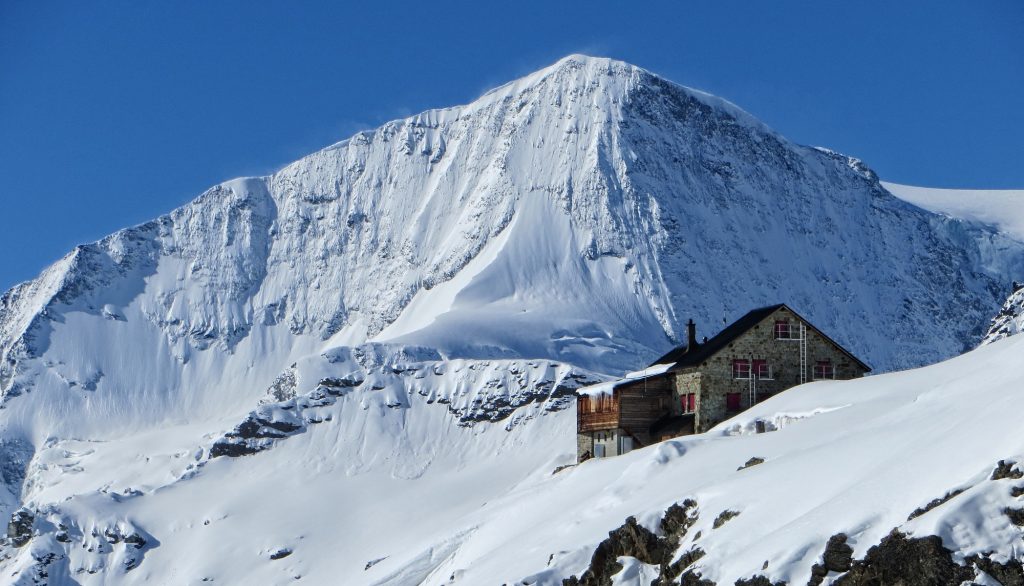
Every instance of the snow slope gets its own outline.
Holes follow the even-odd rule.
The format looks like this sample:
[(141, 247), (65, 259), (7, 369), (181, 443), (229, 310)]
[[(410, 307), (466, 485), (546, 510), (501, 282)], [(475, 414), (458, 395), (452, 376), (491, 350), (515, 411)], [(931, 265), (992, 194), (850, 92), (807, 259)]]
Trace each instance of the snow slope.
[[(1020, 478), (990, 479), (999, 460), (1024, 462), (1024, 435), (1018, 423), (1024, 372), (1014, 367), (1024, 349), (1024, 337), (1014, 335), (938, 365), (851, 381), (810, 383), (773, 398), (706, 434), (666, 442), (621, 456), (552, 472), (572, 460), (573, 413), (532, 405), (520, 411), (544, 423), (460, 428), (449, 424), (445, 409), (427, 406), (428, 396), (415, 392), (399, 397), (409, 406), (388, 410), (386, 392), (355, 388), (318, 413), (324, 421), (251, 457), (205, 459), (203, 453), (169, 447), (179, 440), (183, 447), (198, 431), (185, 425), (114, 442), (65, 441), (44, 450), (36, 459), (38, 484), (29, 491), (45, 527), (64, 526), (73, 546), (67, 551), (45, 534), (18, 551), (7, 567), (39, 567), (32, 557), (58, 556), (46, 567), (53, 576), (67, 574), (84, 583), (284, 583), (407, 584), (555, 584), (586, 569), (596, 545), (631, 515), (653, 532), (666, 508), (689, 499), (696, 500), (696, 521), (677, 546), (679, 555), (696, 547), (705, 553), (690, 569), (721, 585), (758, 574), (795, 584), (805, 584), (829, 537), (842, 531), (859, 559), (895, 528), (913, 537), (939, 535), (957, 559), (981, 553), (1001, 562), (1022, 557), (1024, 532), (1003, 511), (1024, 505), (1010, 490), (1024, 484)], [(121, 572), (134, 547), (106, 536), (139, 534), (147, 540), (137, 569)], [(640, 584), (628, 575), (657, 576), (657, 569), (626, 560), (621, 583)], [(948, 501), (909, 521), (911, 513), (952, 492), (963, 491)], [(724, 510), (740, 513), (719, 527), (713, 526)], [(300, 380), (317, 369), (299, 364)], [(738, 471), (752, 457), (765, 462)], [(108, 471), (101, 486), (93, 468)], [(768, 433), (755, 433), (757, 420), (764, 423)]]
[(963, 220), (986, 224), (1019, 241), (1024, 241), (1024, 190), (977, 190), (947, 189), (919, 187), (883, 182), (883, 187), (897, 197), (932, 212)]
[[(723, 585), (758, 574), (797, 585), (806, 583), (830, 536), (844, 531), (858, 559), (895, 528), (911, 536), (937, 535), (960, 557), (985, 553), (1001, 561), (1024, 558), (1024, 530), (1002, 511), (1024, 506), (1024, 498), (1011, 496), (1011, 488), (1024, 485), (1021, 477), (991, 480), (997, 462), (1024, 460), (1024, 432), (1019, 424), (1019, 405), (1024, 396), (1024, 371), (1016, 367), (1024, 350), (1024, 337), (1015, 336), (930, 367), (850, 381), (810, 383), (778, 396), (702, 435), (669, 441), (616, 458), (593, 460), (554, 475), (536, 475), (498, 499), (449, 524), (450, 530), (437, 534), (436, 543), (458, 540), (458, 551), (435, 566), (427, 583), (462, 584), (561, 584), (560, 579), (585, 569), (598, 542), (632, 515), (654, 532), (665, 509), (686, 499), (696, 500), (698, 519), (679, 545), (679, 553), (698, 547), (707, 554), (692, 567), (706, 578)], [(395, 569), (418, 563), (432, 544), (424, 543), (422, 549), (405, 552), (404, 558), (385, 560), (366, 576), (399, 576)], [(954, 490), (964, 490), (949, 501), (908, 521), (911, 513)], [(715, 521), (724, 510), (739, 514), (717, 529)], [(761, 464), (738, 470), (753, 456), (766, 460)], [(755, 433), (755, 421), (766, 422), (769, 433)]]
[[(227, 181), (167, 215), (77, 248), (38, 277), (0, 296), (0, 513), (24, 512), (0, 555), (0, 570), (13, 581), (92, 584), (148, 582), (285, 583), (302, 574), (311, 582), (441, 583), (455, 557), (471, 555), (472, 535), (449, 531), (487, 503), (506, 502), (572, 459), (572, 388), (641, 367), (677, 342), (691, 316), (706, 335), (755, 306), (784, 300), (880, 371), (929, 363), (975, 345), (1010, 279), (1024, 272), (1024, 244), (990, 226), (933, 213), (893, 197), (862, 163), (830, 151), (794, 145), (732, 104), (620, 62), (572, 55), (541, 71), (491, 91), (469, 105), (431, 111), (365, 132), (299, 160), (270, 176)], [(541, 571), (522, 559), (504, 573)]]

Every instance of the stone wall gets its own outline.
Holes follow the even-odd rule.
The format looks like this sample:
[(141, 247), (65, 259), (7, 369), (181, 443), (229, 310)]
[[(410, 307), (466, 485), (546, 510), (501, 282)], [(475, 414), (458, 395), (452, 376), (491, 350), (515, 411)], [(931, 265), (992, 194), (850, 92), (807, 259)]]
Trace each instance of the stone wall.
[(581, 462), (585, 458), (593, 457), (593, 446), (594, 444), (592, 432), (577, 433), (577, 462)]
[[(685, 393), (698, 386), (696, 430), (700, 434), (736, 413), (727, 410), (727, 394), (740, 393), (740, 411), (752, 406), (751, 390), (754, 392), (753, 402), (758, 402), (800, 383), (800, 342), (796, 340), (776, 340), (774, 334), (775, 320), (788, 320), (794, 329), (798, 330), (801, 319), (785, 308), (780, 309), (743, 334), (707, 361), (698, 366), (679, 371), (675, 376), (678, 393)], [(855, 378), (864, 375), (863, 369), (842, 350), (808, 326), (806, 330), (807, 338), (807, 382), (813, 381), (814, 364), (821, 360), (830, 360), (835, 370), (835, 379)], [(733, 359), (749, 359), (766, 360), (771, 372), (771, 379), (734, 379), (733, 374)]]
[(610, 457), (619, 455), (619, 444), (620, 430), (616, 429), (611, 430), (595, 431), (591, 433), (594, 445), (603, 445), (605, 449), (604, 456)]
[(703, 373), (698, 370), (690, 369), (676, 373), (675, 384), (679, 399), (675, 401), (675, 409), (674, 413), (682, 413), (682, 397), (691, 393), (696, 394), (696, 399), (697, 403), (696, 408), (699, 412), (700, 406), (702, 382), (704, 377)]

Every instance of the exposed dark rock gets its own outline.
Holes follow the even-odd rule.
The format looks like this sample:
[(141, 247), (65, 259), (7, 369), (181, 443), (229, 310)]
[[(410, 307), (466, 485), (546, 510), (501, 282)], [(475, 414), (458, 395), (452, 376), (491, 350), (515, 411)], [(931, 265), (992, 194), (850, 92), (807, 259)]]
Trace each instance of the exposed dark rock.
[(26, 509), (19, 509), (12, 514), (7, 531), (7, 536), (11, 543), (16, 547), (21, 547), (27, 544), (31, 540), (32, 536), (34, 520), (34, 514), (30, 511)]
[(760, 457), (751, 457), (747, 462), (736, 470), (742, 470), (754, 466), (761, 464), (766, 460)]
[(141, 536), (137, 533), (133, 533), (124, 537), (124, 541), (126, 545), (132, 545), (136, 549), (141, 549), (146, 546), (147, 541)]
[(222, 456), (236, 457), (254, 454), (269, 448), (272, 440), (284, 438), (293, 435), (303, 429), (302, 425), (293, 422), (269, 419), (258, 412), (253, 412), (231, 432), (226, 433), (224, 437), (218, 440), (211, 446), (210, 453), (211, 458)]
[[(684, 570), (702, 558), (705, 554), (700, 548), (694, 548), (683, 554), (677, 561), (672, 563), (667, 566), (663, 566), (658, 580), (653, 582), (651, 586), (667, 586), (673, 584), (673, 580), (682, 574)], [(691, 579), (695, 579), (702, 583), (712, 583), (708, 581), (702, 581), (701, 576), (692, 572), (686, 572), (692, 575)]]
[(717, 586), (713, 581), (705, 579), (699, 574), (689, 570), (680, 577), (680, 586)]
[(1010, 495), (1015, 498), (1020, 498), (1018, 497), (1024, 496), (1024, 486), (1015, 486), (1017, 487), (1012, 487), (1010, 491)]
[(340, 389), (347, 389), (356, 387), (360, 385), (364, 382), (364, 378), (353, 375), (339, 378), (331, 377), (320, 380), (318, 386), (331, 391), (336, 391)]
[(924, 506), (914, 510), (908, 517), (908, 521), (918, 517), (945, 503), (958, 495), (963, 493), (965, 489), (956, 489), (945, 494), (943, 497), (934, 499)]
[(1005, 563), (999, 563), (991, 560), (986, 557), (975, 556), (966, 559), (967, 564), (975, 566), (999, 582), (1003, 586), (1024, 586), (1024, 563), (1018, 560), (1010, 560)]
[(786, 586), (786, 581), (772, 582), (766, 577), (762, 575), (756, 575), (748, 579), (740, 579), (735, 582), (735, 586)]
[(1024, 527), (1024, 508), (1014, 508), (1008, 507), (1003, 510), (1004, 513), (1010, 520), (1014, 525)]
[(214, 458), (222, 456), (233, 457), (239, 457), (254, 454), (262, 451), (262, 449), (243, 444), (227, 442), (220, 440), (211, 446), (209, 457)]
[(138, 567), (141, 563), (141, 558), (137, 558), (132, 556), (130, 556), (123, 560), (124, 571), (128, 572)]
[(471, 406), (464, 408), (449, 407), (449, 411), (458, 417), (460, 426), (468, 427), (480, 422), (498, 422), (507, 419), (520, 407), (533, 403), (544, 402), (546, 411), (560, 411), (573, 405), (576, 391), (580, 388), (600, 381), (581, 373), (571, 372), (563, 377), (558, 384), (551, 380), (541, 380), (530, 386), (525, 378), (517, 377), (510, 388), (505, 389), (506, 383), (499, 380), (490, 381), (483, 386), (488, 389), (504, 392), (481, 395)]
[(846, 572), (851, 568), (853, 561), (853, 549), (847, 543), (848, 537), (842, 532), (831, 537), (826, 544), (821, 563), (817, 563), (812, 566), (811, 577), (807, 586), (816, 586), (822, 583), (829, 572)]
[(609, 537), (598, 545), (591, 559), (590, 566), (578, 578), (573, 576), (562, 581), (565, 586), (611, 586), (612, 577), (624, 568), (617, 560), (622, 556), (633, 557), (642, 562), (660, 567), (659, 578), (654, 581), (652, 586), (670, 585), (685, 569), (704, 554), (699, 550), (691, 550), (674, 563), (670, 563), (681, 540), (697, 518), (692, 512), (696, 507), (696, 502), (688, 499), (682, 503), (671, 506), (666, 512), (659, 524), (665, 535), (661, 537), (639, 525), (634, 517), (629, 517), (623, 525), (609, 533)]
[(678, 543), (697, 519), (696, 515), (690, 513), (697, 507), (697, 502), (691, 499), (687, 499), (681, 503), (674, 504), (667, 509), (660, 523), (660, 527), (668, 539)]
[(997, 480), (1009, 478), (1012, 479), (1019, 479), (1024, 478), (1024, 472), (1016, 468), (1014, 462), (1007, 462), (1003, 460), (1000, 460), (992, 474), (991, 480)]
[(713, 523), (713, 528), (717, 529), (724, 525), (725, 523), (739, 515), (740, 513), (735, 511), (729, 510), (725, 510), (720, 513), (716, 518)]
[(278, 560), (289, 556), (294, 552), (288, 548), (280, 548), (270, 554), (269, 558), (272, 560)]
[(624, 569), (617, 559), (621, 556), (630, 556), (649, 564), (659, 563), (666, 557), (665, 544), (652, 532), (639, 525), (634, 517), (629, 517), (623, 526), (609, 533), (609, 538), (600, 543), (592, 557), (590, 567), (582, 574), (579, 582), (580, 586), (611, 586), (611, 577)]
[(956, 564), (953, 559), (953, 552), (943, 546), (941, 538), (934, 536), (909, 539), (897, 530), (893, 530), (881, 543), (869, 549), (863, 560), (854, 561), (850, 571), (833, 582), (837, 586), (937, 586), (946, 585), (955, 586), (973, 579), (975, 574), (972, 569)]

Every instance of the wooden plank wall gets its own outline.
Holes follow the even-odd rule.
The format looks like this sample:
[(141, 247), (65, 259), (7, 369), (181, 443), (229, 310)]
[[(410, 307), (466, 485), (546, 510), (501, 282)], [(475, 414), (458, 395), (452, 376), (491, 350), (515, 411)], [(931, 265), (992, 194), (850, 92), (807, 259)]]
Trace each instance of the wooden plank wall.
[(598, 430), (612, 429), (618, 427), (619, 409), (620, 402), (618, 397), (609, 395), (597, 395), (595, 396), (580, 396), (577, 400), (577, 427), (578, 433), (583, 433)]
[(616, 388), (616, 395), (620, 402), (619, 417), (619, 426), (630, 433), (645, 445), (650, 443), (649, 429), (653, 423), (670, 413), (672, 402), (675, 398), (671, 377), (666, 375), (632, 383)]

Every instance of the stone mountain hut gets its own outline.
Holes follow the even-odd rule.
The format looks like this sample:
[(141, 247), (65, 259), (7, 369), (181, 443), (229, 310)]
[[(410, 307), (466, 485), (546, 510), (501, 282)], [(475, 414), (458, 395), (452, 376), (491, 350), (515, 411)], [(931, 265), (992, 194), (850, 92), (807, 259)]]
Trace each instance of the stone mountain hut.
[(751, 311), (710, 339), (697, 343), (695, 325), (691, 319), (687, 325), (687, 343), (670, 351), (646, 369), (628, 374), (625, 378), (580, 389), (577, 404), (577, 444), (578, 460), (623, 454), (635, 448), (674, 437), (706, 431), (723, 420), (791, 387), (810, 381), (858, 378), (870, 371), (869, 367), (786, 305), (778, 304)]

